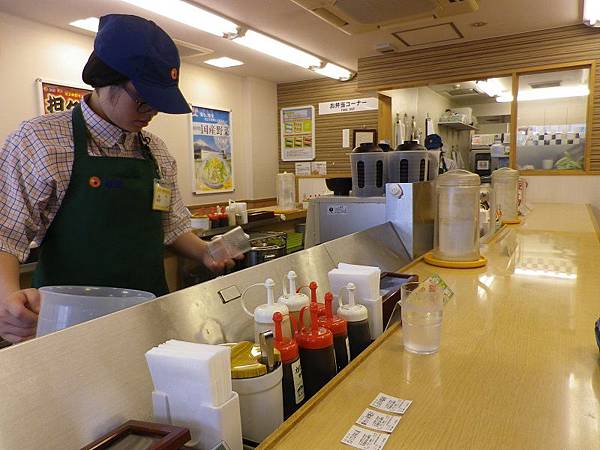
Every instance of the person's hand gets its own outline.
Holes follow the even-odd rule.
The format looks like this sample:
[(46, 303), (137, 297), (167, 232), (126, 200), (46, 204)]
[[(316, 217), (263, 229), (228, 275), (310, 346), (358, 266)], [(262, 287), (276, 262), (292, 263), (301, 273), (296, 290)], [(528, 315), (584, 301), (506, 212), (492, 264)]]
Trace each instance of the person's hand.
[(40, 295), (38, 289), (23, 289), (15, 292), (0, 300), (0, 335), (6, 340), (13, 343), (17, 343), (31, 338), (35, 336), (36, 329), (40, 305)]
[(234, 259), (224, 259), (218, 261), (214, 259), (209, 250), (208, 244), (203, 249), (202, 257), (202, 262), (211, 272), (216, 273), (222, 273), (226, 269), (232, 269), (235, 265), (236, 261), (244, 260), (244, 255), (240, 255)]

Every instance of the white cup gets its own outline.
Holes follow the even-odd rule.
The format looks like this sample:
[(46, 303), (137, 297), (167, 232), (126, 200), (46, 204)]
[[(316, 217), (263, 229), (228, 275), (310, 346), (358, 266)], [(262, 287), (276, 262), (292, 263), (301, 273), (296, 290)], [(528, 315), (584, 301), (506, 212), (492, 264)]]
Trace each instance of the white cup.
[(554, 160), (550, 159), (546, 159), (542, 160), (542, 168), (545, 170), (551, 170), (554, 166)]

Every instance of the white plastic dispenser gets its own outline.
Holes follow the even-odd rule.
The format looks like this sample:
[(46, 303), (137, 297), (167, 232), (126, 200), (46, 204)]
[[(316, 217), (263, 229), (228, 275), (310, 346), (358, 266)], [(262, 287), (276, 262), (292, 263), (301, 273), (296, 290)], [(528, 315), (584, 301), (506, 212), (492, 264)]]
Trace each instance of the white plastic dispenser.
[[(351, 359), (353, 359), (365, 349), (371, 342), (371, 335), (369, 327), (368, 315), (368, 311), (366, 307), (355, 302), (355, 295), (356, 286), (352, 283), (348, 283), (338, 294), (340, 305), (336, 314), (347, 322), (349, 344)], [(348, 297), (348, 304), (343, 304), (343, 294), (346, 290)]]
[[(266, 331), (275, 331), (275, 325), (273, 321), (273, 314), (278, 311), (283, 315), (282, 328), (286, 337), (291, 337), (291, 328), (288, 307), (284, 304), (274, 302), (273, 289), (276, 283), (270, 278), (263, 283), (254, 284), (245, 289), (241, 297), (241, 303), (242, 307), (247, 314), (254, 319), (255, 329), (255, 342), (259, 344), (259, 333)], [(267, 303), (259, 305), (252, 312), (247, 308), (245, 300), (246, 294), (251, 288), (256, 286), (264, 286), (267, 291)]]
[(310, 299), (305, 293), (297, 292), (296, 283), (297, 274), (293, 271), (289, 271), (287, 275), (287, 284), (288, 288), (286, 290), (286, 281), (283, 282), (283, 295), (278, 298), (278, 303), (287, 307), (291, 318), (293, 318), (290, 322), (290, 326), (292, 325), (292, 321), (299, 322), (299, 315), (302, 307), (310, 305)]

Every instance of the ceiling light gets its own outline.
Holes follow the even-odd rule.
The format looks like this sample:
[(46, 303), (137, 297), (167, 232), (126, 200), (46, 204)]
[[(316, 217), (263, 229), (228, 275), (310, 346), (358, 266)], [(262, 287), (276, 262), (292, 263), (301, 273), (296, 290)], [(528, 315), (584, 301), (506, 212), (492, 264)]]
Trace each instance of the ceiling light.
[[(525, 101), (542, 100), (562, 98), (586, 96), (589, 95), (589, 88), (586, 86), (566, 86), (562, 87), (540, 88), (538, 89), (519, 92), (517, 100), (520, 101)], [(511, 102), (513, 99), (512, 95), (504, 95), (496, 98), (496, 102)]]
[(99, 24), (99, 18), (95, 17), (87, 17), (89, 18), (77, 20), (69, 23), (69, 25), (83, 29), (93, 32), (97, 32)]
[(218, 58), (211, 59), (204, 61), (204, 63), (214, 66), (222, 68), (226, 68), (231, 67), (242, 65), (244, 64), (243, 62), (232, 58), (226, 57), (222, 57)]
[(492, 78), (487, 80), (480, 80), (475, 83), (477, 89), (489, 96), (494, 97), (503, 95), (506, 91), (501, 84), (497, 79)]
[(326, 63), (324, 67), (314, 68), (314, 67), (310, 69), (321, 75), (342, 81), (348, 81), (354, 77), (355, 73), (349, 70), (331, 63)]
[(238, 25), (231, 21), (213, 13), (181, 0), (172, 0), (168, 1), (160, 0), (121, 0), (127, 3), (134, 5), (198, 29), (217, 36), (224, 37), (228, 35), (234, 35), (238, 33)]
[(583, 20), (584, 24), (593, 27), (600, 27), (600, 1), (596, 0), (584, 0), (583, 15)]
[(244, 35), (233, 39), (233, 42), (282, 60), (308, 69), (314, 66), (321, 67), (321, 60), (315, 56), (258, 32), (249, 29)]

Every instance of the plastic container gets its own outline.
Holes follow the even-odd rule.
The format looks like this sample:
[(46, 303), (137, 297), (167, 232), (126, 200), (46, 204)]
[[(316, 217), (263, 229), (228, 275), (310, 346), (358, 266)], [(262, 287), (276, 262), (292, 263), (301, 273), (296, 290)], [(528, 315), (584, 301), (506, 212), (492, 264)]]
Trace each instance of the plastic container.
[(41, 307), (38, 319), (36, 336), (41, 336), (118, 311), (146, 302), (155, 298), (153, 293), (129, 289), (106, 287), (64, 286), (46, 286), (39, 289), (41, 300)]
[[(266, 366), (260, 362), (260, 351), (257, 346), (249, 342), (242, 342), (233, 346), (231, 352), (232, 388), (239, 396), (242, 430), (243, 438), (258, 444), (275, 430), (283, 421), (282, 367), (280, 363), (273, 371), (269, 372)], [(276, 361), (279, 357), (279, 352), (276, 350)]]
[(296, 208), (295, 178), (295, 174), (285, 172), (277, 174), (277, 205), (280, 210), (292, 210)]
[(352, 195), (359, 197), (381, 196), (385, 194), (385, 185), (387, 174), (386, 154), (375, 144), (362, 144), (358, 147), (356, 147), (350, 155), (351, 162), (352, 182)]
[(303, 316), (307, 308), (303, 308), (300, 315), (300, 329), (297, 334), (296, 338), (299, 348), (300, 358), (303, 371), (303, 377), (306, 399), (310, 398), (337, 374), (333, 336), (331, 331), (318, 325), (318, 308), (316, 303), (312, 303), (309, 307), (311, 318), (311, 323), (310, 327), (304, 327)]
[(333, 295), (330, 291), (325, 294), (325, 316), (317, 318), (319, 325), (330, 330), (333, 335), (337, 371), (339, 372), (345, 367), (346, 367), (350, 359), (350, 351), (347, 327), (347, 322), (343, 319), (333, 314)]
[[(370, 345), (371, 341), (371, 336), (368, 319), (368, 312), (366, 307), (355, 302), (354, 293), (356, 288), (353, 283), (349, 283), (346, 287), (341, 290), (338, 296), (340, 305), (337, 312), (338, 316), (347, 322), (349, 344), (350, 350), (350, 355), (351, 359), (355, 359), (360, 353)], [(348, 304), (343, 304), (343, 292), (345, 289), (348, 294)]]
[[(287, 275), (288, 289), (286, 289), (286, 285), (284, 280), (283, 287), (283, 295), (278, 298), (278, 303), (285, 305), (288, 309), (291, 318), (297, 323), (299, 319), (300, 312), (303, 307), (309, 305), (310, 301), (307, 295), (297, 291), (296, 286), (296, 280), (297, 276), (294, 271), (289, 271)], [(290, 325), (292, 325), (292, 320), (290, 320)], [(292, 334), (293, 336), (293, 329)]]
[(501, 221), (510, 223), (518, 221), (518, 187), (519, 171), (506, 167), (497, 170), (492, 173), (492, 185), (495, 196), (495, 202), (497, 214), (501, 216)]
[(480, 177), (473, 173), (460, 169), (454, 169), (439, 176), (436, 183), (436, 212), (433, 257), (443, 261), (476, 261), (480, 259), (479, 242), (479, 216), (480, 194)]
[(251, 250), (251, 244), (248, 235), (243, 231), (241, 227), (237, 227), (221, 235), (216, 236), (210, 241), (208, 243), (210, 253), (215, 261), (222, 261), (226, 259), (231, 259), (239, 257), (250, 250)]
[(241, 225), (249, 223), (248, 222), (247, 202), (236, 202), (229, 199), (229, 205), (225, 208), (228, 215), (228, 222), (229, 226)]
[(283, 376), (282, 381), (284, 412), (284, 420), (290, 416), (303, 404), (305, 396), (301, 364), (298, 347), (294, 338), (286, 338), (283, 336), (281, 323), (283, 319), (281, 313), (277, 312), (273, 314), (273, 320), (275, 324), (275, 338), (274, 343), (281, 356)]
[(401, 285), (401, 309), (403, 341), (405, 350), (413, 353), (424, 354), (436, 353), (440, 347), (442, 318), (443, 314), (443, 289), (437, 285), (425, 282), (411, 282)]
[[(244, 290), (241, 297), (241, 304), (243, 309), (248, 315), (254, 319), (255, 335), (255, 342), (259, 344), (259, 334), (265, 331), (271, 331), (275, 330), (275, 325), (273, 321), (273, 314), (276, 312), (282, 313), (284, 322), (283, 327), (284, 333), (287, 337), (291, 337), (291, 332), (292, 328), (289, 324), (289, 312), (287, 306), (274, 302), (273, 287), (276, 285), (272, 279), (268, 279), (263, 283), (253, 284)], [(245, 299), (247, 293), (251, 287), (264, 286), (267, 291), (267, 303), (259, 305), (252, 312), (247, 308)]]
[(396, 151), (387, 153), (387, 183), (394, 183), (407, 182), (411, 183), (426, 181), (428, 178), (428, 167), (429, 161), (427, 149), (414, 141), (408, 141), (397, 147)]

